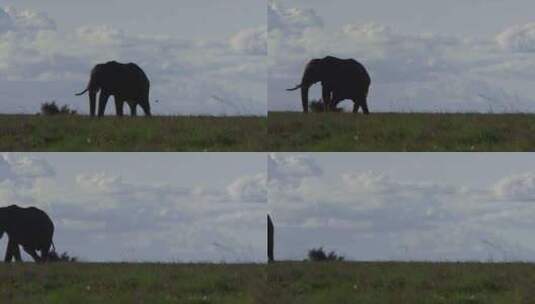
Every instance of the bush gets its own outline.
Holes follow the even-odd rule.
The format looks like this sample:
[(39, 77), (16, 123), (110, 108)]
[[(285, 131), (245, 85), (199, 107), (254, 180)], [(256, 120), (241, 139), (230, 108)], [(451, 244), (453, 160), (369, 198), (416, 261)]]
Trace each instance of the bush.
[(54, 100), (51, 102), (44, 102), (41, 106), (41, 114), (46, 116), (59, 115), (75, 115), (78, 113), (74, 110), (71, 110), (67, 105), (63, 105), (60, 109)]
[(77, 262), (79, 258), (75, 257), (71, 257), (67, 252), (63, 252), (60, 256), (56, 251), (51, 251), (48, 256), (48, 262), (64, 262), (62, 263), (69, 262)]
[[(318, 100), (313, 100), (309, 102), (309, 106), (311, 111), (314, 112), (324, 112), (325, 110), (325, 105), (321, 99)], [(344, 110), (338, 106), (333, 109), (330, 110), (333, 112), (341, 112)]]
[(311, 261), (315, 262), (330, 261), (343, 261), (344, 257), (343, 256), (339, 256), (333, 251), (329, 252), (328, 254), (324, 251), (323, 247), (320, 247), (316, 249), (314, 248), (308, 251), (308, 260)]

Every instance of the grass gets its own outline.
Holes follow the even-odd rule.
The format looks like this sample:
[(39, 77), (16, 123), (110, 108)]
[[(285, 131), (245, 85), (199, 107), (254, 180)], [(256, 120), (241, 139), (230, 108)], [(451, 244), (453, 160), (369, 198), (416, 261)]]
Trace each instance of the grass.
[(455, 263), (349, 263), (345, 262), (319, 263), (286, 262), (272, 264), (269, 268), (269, 296), (281, 304), (358, 303), (391, 303), (432, 304), (436, 303), (459, 304), (478, 303), (495, 304), (535, 303), (535, 265), (529, 264)]
[(93, 264), (77, 263), (38, 265), (30, 263), (15, 265), (0, 265), (0, 303), (7, 303), (111, 303), (227, 303), (231, 304), (250, 303), (262, 303), (263, 292), (265, 288), (266, 276), (265, 265), (251, 265), (151, 264)]
[(265, 117), (193, 117), (183, 116), (123, 118), (109, 117), (99, 119), (81, 116), (0, 115), (0, 151), (123, 151), (266, 151), (267, 121)]
[(248, 264), (107, 264), (75, 263), (40, 265), (32, 264), (0, 264), (0, 303), (205, 303), (276, 303), (281, 304), (366, 303), (462, 304), (475, 303), (496, 304), (535, 303), (535, 264), (511, 263), (422, 263), (382, 262), (279, 262), (268, 265)]
[(425, 151), (429, 152), (440, 151), (535, 151), (535, 114), (461, 114), (403, 113), (373, 113), (369, 116), (349, 113), (310, 113), (306, 115), (296, 112), (270, 112), (268, 118), (268, 137), (271, 151), (341, 151)]

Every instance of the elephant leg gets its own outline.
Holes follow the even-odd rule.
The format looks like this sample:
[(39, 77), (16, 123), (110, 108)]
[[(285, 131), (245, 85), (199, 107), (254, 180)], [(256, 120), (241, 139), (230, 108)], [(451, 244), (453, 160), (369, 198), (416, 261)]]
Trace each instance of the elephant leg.
[(109, 94), (101, 91), (99, 99), (99, 103), (98, 116), (101, 117), (104, 115), (106, 106), (109, 96)]
[(15, 261), (20, 262), (22, 261), (20, 252), (18, 244), (10, 239), (8, 243), (7, 249), (6, 251), (5, 262), (10, 263), (14, 256), (15, 260)]
[(324, 104), (324, 111), (326, 112), (330, 111), (331, 97), (331, 93), (330, 89), (325, 86), (323, 86), (322, 89), (322, 97)]
[(33, 258), (35, 262), (40, 263), (42, 262), (42, 260), (37, 253), (35, 249), (31, 249), (26, 247), (23, 247), (25, 252), (26, 252)]
[(123, 112), (124, 102), (121, 98), (116, 96), (115, 99), (116, 115), (120, 117), (122, 117), (123, 116)]
[(358, 111), (360, 107), (360, 102), (359, 104), (358, 100), (353, 100), (353, 113), (358, 113)]
[(9, 239), (8, 244), (6, 250), (4, 262), (9, 263), (10, 263), (13, 257), (13, 247), (17, 245), (10, 240)]
[(18, 262), (22, 262), (22, 260), (20, 250), (18, 245), (16, 244), (14, 247), (14, 253), (13, 251), (15, 259)]
[(141, 102), (140, 105), (144, 112), (146, 116), (150, 117), (151, 115), (151, 111), (149, 101), (145, 101), (147, 102)]
[(48, 262), (49, 258), (50, 251), (52, 244), (47, 244), (49, 245), (39, 251), (41, 252), (41, 260), (44, 262)]
[(91, 90), (89, 91), (90, 107), (90, 113), (91, 117), (93, 117), (95, 116), (97, 91), (93, 90)]
[(365, 115), (369, 115), (369, 111), (367, 103), (367, 100), (365, 99), (364, 98), (361, 104), (363, 111), (363, 112)]
[(133, 117), (137, 116), (137, 104), (132, 102), (130, 102), (129, 105), (131, 113), (132, 118)]

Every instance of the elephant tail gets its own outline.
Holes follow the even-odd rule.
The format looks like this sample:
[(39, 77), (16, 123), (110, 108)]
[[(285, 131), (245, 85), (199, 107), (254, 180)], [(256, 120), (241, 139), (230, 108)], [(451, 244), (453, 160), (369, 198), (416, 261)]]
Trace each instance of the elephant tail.
[(87, 88), (82, 92), (74, 94), (77, 96), (81, 96), (85, 94), (85, 93), (89, 91), (89, 88)]
[(289, 89), (286, 90), (288, 91), (294, 91), (301, 88), (302, 86), (302, 84), (297, 85), (296, 87)]

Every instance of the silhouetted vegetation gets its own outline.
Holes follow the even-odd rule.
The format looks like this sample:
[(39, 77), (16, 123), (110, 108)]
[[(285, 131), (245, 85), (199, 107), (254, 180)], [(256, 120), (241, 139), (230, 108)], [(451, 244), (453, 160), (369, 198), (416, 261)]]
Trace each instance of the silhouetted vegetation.
[(76, 115), (78, 111), (72, 110), (70, 109), (68, 105), (64, 105), (60, 107), (59, 108), (55, 101), (51, 101), (53, 102), (44, 102), (41, 106), (41, 115), (47, 116), (60, 115)]
[(478, 151), (501, 152), (513, 151), (524, 152), (535, 151), (535, 115), (527, 114), (426, 113), (373, 113), (368, 116), (350, 113), (310, 113), (306, 115), (299, 112), (270, 112), (268, 122), (269, 152), (296, 152), (300, 151), (315, 152), (335, 151), (340, 152), (367, 151), (421, 152), (460, 151), (467, 152)]
[(76, 262), (79, 260), (77, 259), (79, 258), (70, 256), (67, 252), (63, 252), (60, 256), (56, 251), (51, 251), (48, 256), (48, 262), (64, 262), (62, 263), (69, 262)]
[[(309, 107), (311, 112), (319, 113), (320, 112), (325, 112), (325, 105), (321, 98), (320, 100), (311, 100), (309, 103)], [(343, 109), (337, 106), (336, 108), (330, 110), (333, 112), (343, 112)]]
[(315, 262), (336, 261), (343, 261), (345, 257), (337, 255), (334, 251), (332, 251), (328, 253), (324, 251), (323, 247), (318, 247), (320, 248), (314, 248), (308, 251), (308, 260), (311, 261)]

